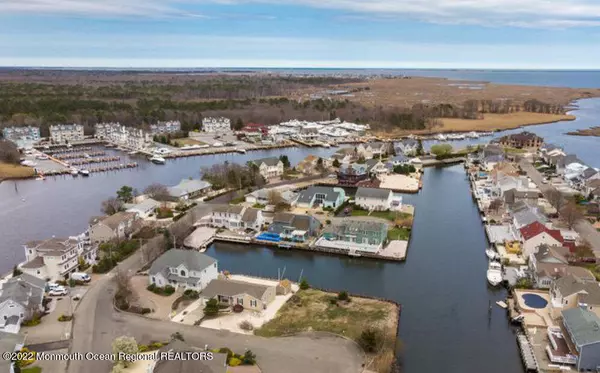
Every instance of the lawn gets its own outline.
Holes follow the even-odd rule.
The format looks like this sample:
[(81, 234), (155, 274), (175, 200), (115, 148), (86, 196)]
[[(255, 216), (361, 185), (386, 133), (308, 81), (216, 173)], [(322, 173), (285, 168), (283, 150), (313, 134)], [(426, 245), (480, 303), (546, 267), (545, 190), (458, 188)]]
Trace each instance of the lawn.
[(412, 218), (412, 215), (407, 213), (391, 211), (374, 211), (369, 214), (369, 211), (360, 209), (353, 208), (350, 216), (368, 216), (380, 218), (391, 221), (394, 221), (400, 219), (405, 219)]
[(177, 142), (182, 146), (189, 145), (205, 145), (205, 143), (201, 141), (195, 139), (189, 138), (178, 138), (180, 139), (175, 139), (172, 141)]
[(409, 239), (411, 230), (409, 228), (399, 227), (395, 227), (393, 228), (388, 230), (387, 236), (389, 240), (401, 240), (408, 241)]
[(34, 176), (34, 169), (30, 167), (18, 165), (4, 163), (0, 161), (0, 180), (6, 179), (19, 178), (25, 178)]
[(368, 328), (378, 329), (382, 336), (382, 347), (378, 353), (367, 359), (371, 364), (367, 367), (375, 372), (388, 373), (393, 360), (396, 341), (396, 332), (398, 324), (398, 309), (395, 304), (377, 300), (362, 298), (352, 297), (350, 302), (335, 301), (338, 295), (313, 289), (298, 291), (279, 311), (276, 317), (255, 332), (256, 336), (273, 337), (309, 331), (325, 331), (345, 336), (354, 340), (358, 341), (362, 332)]

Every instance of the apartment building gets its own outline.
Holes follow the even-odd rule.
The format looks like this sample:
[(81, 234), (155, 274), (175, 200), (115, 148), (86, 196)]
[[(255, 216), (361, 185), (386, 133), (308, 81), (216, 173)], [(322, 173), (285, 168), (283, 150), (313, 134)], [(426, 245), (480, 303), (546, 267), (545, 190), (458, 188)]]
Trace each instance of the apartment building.
[(40, 129), (37, 127), (28, 126), (26, 127), (9, 127), (3, 128), (2, 133), (4, 139), (8, 140), (16, 144), (17, 146), (22, 148), (30, 146), (39, 141), (40, 141)]
[(70, 143), (74, 141), (79, 141), (84, 139), (84, 129), (83, 125), (75, 124), (61, 124), (57, 125), (50, 125), (50, 140), (54, 143), (61, 144), (66, 143)]
[(220, 132), (227, 132), (231, 131), (231, 122), (229, 118), (221, 117), (207, 117), (202, 119), (202, 130), (209, 133)]
[(127, 148), (138, 150), (148, 147), (152, 142), (152, 136), (147, 132), (142, 129), (124, 126), (117, 122), (118, 123), (102, 123), (96, 124), (95, 128), (96, 132), (95, 137), (106, 140)]
[(175, 133), (181, 131), (181, 123), (178, 121), (166, 121), (164, 122), (159, 122), (155, 124), (150, 125), (150, 131), (151, 135), (171, 133)]

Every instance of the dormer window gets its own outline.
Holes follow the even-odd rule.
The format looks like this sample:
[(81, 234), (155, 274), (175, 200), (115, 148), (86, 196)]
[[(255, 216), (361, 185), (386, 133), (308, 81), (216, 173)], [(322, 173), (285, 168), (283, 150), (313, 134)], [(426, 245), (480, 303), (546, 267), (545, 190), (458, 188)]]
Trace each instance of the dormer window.
[(186, 271), (185, 270), (181, 270), (180, 273), (181, 276), (184, 277), (186, 276)]

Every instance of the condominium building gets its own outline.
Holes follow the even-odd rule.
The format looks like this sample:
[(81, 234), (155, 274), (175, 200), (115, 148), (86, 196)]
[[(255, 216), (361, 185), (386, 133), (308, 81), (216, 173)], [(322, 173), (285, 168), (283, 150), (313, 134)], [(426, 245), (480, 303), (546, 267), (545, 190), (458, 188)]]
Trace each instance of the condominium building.
[(152, 140), (151, 136), (148, 132), (141, 130), (143, 129), (128, 127), (124, 126), (119, 123), (100, 123), (95, 125), (96, 132), (95, 136), (98, 138), (107, 140), (119, 145), (122, 146), (137, 150), (142, 149), (151, 144)]
[(3, 137), (7, 140), (11, 141), (19, 147), (27, 147), (32, 145), (40, 140), (40, 129), (37, 127), (28, 126), (26, 127), (7, 127), (2, 130)]
[(226, 132), (231, 131), (231, 122), (229, 118), (221, 117), (207, 117), (202, 119), (202, 130), (205, 132)]
[(165, 122), (159, 122), (155, 124), (150, 125), (150, 132), (152, 135), (168, 133), (173, 133), (181, 131), (181, 123), (178, 121), (167, 121)]
[(70, 143), (74, 141), (79, 141), (84, 139), (84, 129), (82, 125), (76, 124), (61, 124), (57, 125), (50, 125), (50, 140), (54, 143)]

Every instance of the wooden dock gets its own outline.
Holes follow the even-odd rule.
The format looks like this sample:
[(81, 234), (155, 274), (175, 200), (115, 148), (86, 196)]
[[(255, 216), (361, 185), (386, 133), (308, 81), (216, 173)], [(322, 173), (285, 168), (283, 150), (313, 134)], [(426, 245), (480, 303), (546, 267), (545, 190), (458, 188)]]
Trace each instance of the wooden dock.
[(538, 365), (531, 346), (526, 335), (522, 334), (518, 334), (517, 339), (522, 360), (527, 372), (538, 372)]

